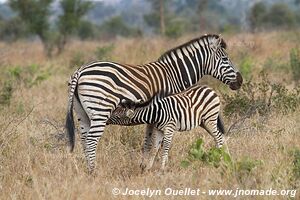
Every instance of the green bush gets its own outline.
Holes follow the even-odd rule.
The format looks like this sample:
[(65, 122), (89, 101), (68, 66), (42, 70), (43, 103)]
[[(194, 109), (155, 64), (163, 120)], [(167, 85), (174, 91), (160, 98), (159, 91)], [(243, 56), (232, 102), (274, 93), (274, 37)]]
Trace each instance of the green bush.
[(189, 151), (188, 158), (180, 163), (183, 168), (190, 166), (193, 162), (198, 161), (200, 161), (204, 163), (215, 167), (218, 168), (222, 161), (226, 166), (230, 166), (232, 163), (230, 155), (222, 148), (216, 148), (214, 147), (207, 151), (204, 150), (202, 146), (204, 141), (200, 138), (194, 143)]
[(84, 64), (85, 62), (84, 54), (83, 53), (79, 51), (79, 52), (74, 53), (76, 54), (72, 54), (72, 56), (69, 62), (69, 67), (72, 68), (78, 68)]
[(111, 59), (111, 56), (110, 55), (114, 49), (114, 45), (112, 44), (109, 45), (101, 47), (97, 47), (97, 49), (95, 51), (95, 55), (98, 60), (106, 60)]
[(260, 160), (253, 160), (252, 158), (248, 157), (242, 157), (241, 159), (235, 162), (234, 166), (234, 170), (235, 176), (240, 183), (244, 183), (249, 176), (256, 167), (261, 165), (264, 163)]
[(282, 58), (276, 55), (274, 55), (272, 56), (267, 58), (263, 65), (263, 70), (273, 70), (274, 72), (276, 71), (280, 73), (289, 73), (290, 71), (290, 67), (288, 63), (284, 62)]
[(0, 38), (5, 41), (10, 42), (16, 41), (17, 39), (24, 38), (28, 37), (29, 33), (28, 29), (23, 21), (18, 17), (14, 17), (6, 21), (0, 21)]
[(31, 87), (37, 85), (38, 85), (43, 81), (49, 78), (51, 74), (49, 70), (42, 70), (40, 66), (35, 64), (33, 64), (26, 67), (25, 66), (24, 73), (24, 77), (25, 83), (27, 87)]
[(248, 16), (248, 20), (252, 30), (263, 29), (289, 28), (294, 28), (297, 24), (296, 22), (297, 16), (289, 7), (287, 4), (283, 3), (274, 3), (269, 9), (264, 2), (256, 2), (250, 10)]
[(271, 111), (275, 111), (284, 114), (295, 111), (300, 104), (300, 88), (289, 90), (284, 86), (280, 84), (276, 84), (270, 83), (267, 74), (263, 72), (261, 72), (257, 81), (249, 81), (245, 82), (239, 91), (233, 95), (223, 94), (224, 104), (224, 114), (227, 116), (245, 116), (250, 115), (256, 113), (260, 114), (261, 116), (265, 116), (271, 113)]
[(88, 21), (84, 21), (80, 22), (77, 33), (80, 39), (83, 40), (87, 39), (91, 39), (95, 38), (96, 34), (96, 30), (95, 25)]
[(244, 55), (239, 65), (241, 74), (242, 74), (244, 79), (247, 80), (249, 80), (250, 79), (252, 74), (251, 75), (253, 65), (253, 61), (252, 60), (248, 55)]
[(290, 55), (290, 65), (292, 72), (294, 81), (296, 81), (299, 85), (300, 75), (300, 56), (299, 49), (295, 48), (293, 48), (292, 50), (291, 48)]
[(143, 33), (139, 29), (128, 26), (124, 21), (121, 16), (115, 16), (106, 21), (101, 25), (100, 29), (102, 33), (102, 35), (108, 38), (113, 38), (117, 36), (122, 36), (126, 37), (135, 36), (139, 36)]
[(9, 105), (10, 103), (10, 101), (12, 97), (13, 92), (13, 88), (12, 84), (10, 80), (6, 80), (8, 81), (5, 81), (1, 89), (0, 94), (0, 105)]
[(186, 168), (195, 164), (199, 162), (205, 165), (212, 166), (216, 168), (221, 168), (221, 175), (225, 175), (236, 178), (239, 183), (244, 183), (254, 170), (259, 166), (263, 164), (263, 161), (259, 160), (255, 160), (249, 157), (243, 157), (237, 160), (233, 160), (230, 155), (230, 154), (225, 151), (224, 148), (212, 148), (207, 151), (202, 148), (203, 140), (199, 138), (191, 147), (189, 151), (187, 159), (183, 160), (181, 163), (181, 167)]
[[(6, 76), (3, 82), (0, 82), (2, 86), (0, 89), (0, 105), (9, 105), (14, 91), (15, 90), (21, 86), (24, 86), (29, 88), (39, 84), (43, 81), (49, 78), (50, 74), (51, 75), (49, 70), (47, 69), (41, 69), (39, 65), (38, 65), (33, 64), (28, 66), (22, 67), (19, 66), (11, 67), (4, 71), (4, 73)], [(22, 109), (19, 105), (18, 109), (21, 113)]]
[(18, 66), (10, 68), (8, 70), (9, 77), (12, 82), (15, 82), (19, 84), (23, 84), (27, 87), (29, 87), (29, 88), (33, 86), (38, 85), (43, 81), (49, 78), (50, 74), (51, 75), (49, 70), (47, 68), (46, 70), (42, 69), (41, 68), (39, 65), (34, 64), (23, 67), (20, 67)]
[(293, 177), (298, 180), (300, 180), (300, 149), (295, 149), (292, 154), (293, 156), (293, 169), (292, 167), (293, 173)]
[(167, 24), (166, 30), (165, 31), (165, 35), (171, 38), (177, 38), (183, 34), (185, 30), (186, 27), (183, 20), (177, 19), (178, 20), (174, 20)]

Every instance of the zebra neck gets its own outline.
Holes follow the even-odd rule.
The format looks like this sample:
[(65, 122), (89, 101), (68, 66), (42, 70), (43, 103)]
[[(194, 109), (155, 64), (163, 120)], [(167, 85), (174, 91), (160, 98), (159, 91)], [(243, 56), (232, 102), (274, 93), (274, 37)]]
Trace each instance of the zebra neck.
[(159, 60), (159, 62), (164, 64), (167, 69), (172, 73), (173, 80), (172, 81), (176, 82), (181, 92), (182, 91), (195, 84), (203, 77), (207, 70), (207, 65), (206, 67), (205, 61), (209, 61), (206, 57), (209, 55), (203, 55), (202, 50), (202, 46), (192, 43), (187, 46), (184, 46), (173, 50), (162, 56)]
[(133, 119), (132, 117), (132, 122), (135, 123), (139, 123), (152, 124), (156, 123), (158, 114), (158, 105), (151, 103), (150, 104), (144, 107), (140, 107), (135, 109)]

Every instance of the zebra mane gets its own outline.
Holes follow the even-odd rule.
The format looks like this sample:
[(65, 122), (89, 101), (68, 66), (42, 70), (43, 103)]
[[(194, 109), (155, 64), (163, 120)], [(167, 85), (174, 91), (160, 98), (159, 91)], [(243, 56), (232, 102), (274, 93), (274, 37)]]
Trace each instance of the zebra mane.
[(184, 47), (186, 47), (196, 42), (207, 39), (208, 41), (211, 38), (217, 39), (221, 39), (221, 41), (219, 45), (220, 45), (220, 47), (225, 49), (227, 48), (227, 44), (226, 43), (219, 35), (213, 34), (206, 34), (200, 37), (196, 38), (195, 38), (185, 43), (171, 49), (167, 51), (160, 56), (158, 60), (160, 60), (166, 56), (170, 55), (171, 53), (172, 52), (173, 52), (178, 49), (180, 49)]

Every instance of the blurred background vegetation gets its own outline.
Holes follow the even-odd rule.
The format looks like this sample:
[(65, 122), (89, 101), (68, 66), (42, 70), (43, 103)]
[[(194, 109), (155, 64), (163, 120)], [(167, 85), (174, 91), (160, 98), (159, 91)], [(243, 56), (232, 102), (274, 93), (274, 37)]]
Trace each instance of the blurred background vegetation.
[(10, 42), (22, 39), (40, 39), (44, 46), (45, 53), (50, 56), (54, 53), (60, 53), (64, 50), (65, 46), (71, 38), (77, 38), (81, 40), (104, 39), (102, 40), (112, 39), (119, 37), (138, 37), (158, 35), (175, 38), (187, 33), (206, 33), (211, 32), (224, 33), (249, 32), (267, 31), (281, 29), (295, 29), (300, 27), (300, 0), (269, 0), (265, 1), (215, 0), (117, 0), (110, 1), (106, 0), (99, 1), (75, 0), (2, 0), (0, 4), (0, 40)]

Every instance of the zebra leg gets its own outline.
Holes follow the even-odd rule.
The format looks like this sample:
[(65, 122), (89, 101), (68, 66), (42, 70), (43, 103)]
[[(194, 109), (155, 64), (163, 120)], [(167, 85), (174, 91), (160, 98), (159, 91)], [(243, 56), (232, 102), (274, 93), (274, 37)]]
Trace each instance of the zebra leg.
[(207, 119), (207, 120), (203, 122), (203, 127), (214, 139), (216, 143), (217, 148), (221, 148), (223, 146), (224, 140), (224, 136), (222, 132), (218, 129), (217, 122), (217, 118), (213, 119)]
[(142, 151), (142, 161), (140, 165), (140, 167), (143, 169), (141, 170), (145, 169), (146, 166), (145, 161), (146, 163), (149, 158), (149, 155), (152, 147), (153, 141), (153, 140), (152, 136), (155, 128), (153, 124), (148, 124), (146, 128), (145, 136), (144, 139), (144, 143)]
[(149, 170), (151, 169), (155, 160), (157, 154), (160, 148), (164, 137), (163, 132), (164, 131), (158, 130), (155, 128), (153, 129), (152, 140), (153, 148), (151, 150), (149, 154), (149, 157), (148, 164), (144, 165), (144, 169), (142, 167), (142, 170)]
[(91, 124), (89, 132), (86, 134), (85, 141), (85, 146), (86, 148), (85, 153), (88, 165), (89, 173), (91, 173), (94, 171), (95, 165), (96, 151), (97, 145), (102, 135), (103, 135), (106, 124), (108, 117), (105, 118), (107, 119), (102, 119), (95, 116), (93, 116), (93, 118), (91, 120)]
[(165, 169), (166, 164), (168, 161), (168, 154), (171, 144), (174, 133), (175, 126), (172, 123), (171, 125), (167, 125), (164, 130), (163, 147), (162, 157), (162, 161), (161, 170), (164, 171)]
[(81, 142), (83, 149), (84, 152), (86, 152), (85, 141), (87, 132), (90, 130), (90, 122), (89, 118), (84, 110), (82, 106), (79, 102), (77, 98), (74, 98), (74, 108), (77, 115), (80, 127), (80, 134)]

